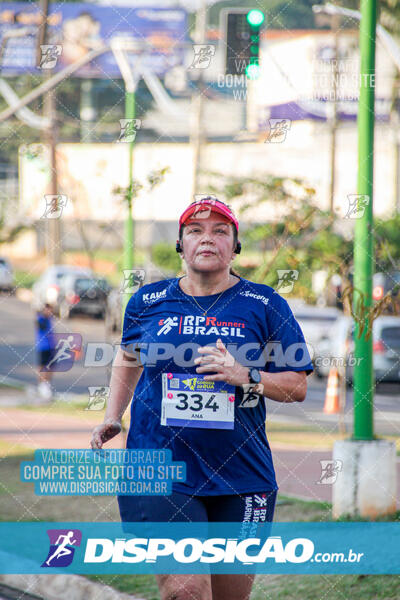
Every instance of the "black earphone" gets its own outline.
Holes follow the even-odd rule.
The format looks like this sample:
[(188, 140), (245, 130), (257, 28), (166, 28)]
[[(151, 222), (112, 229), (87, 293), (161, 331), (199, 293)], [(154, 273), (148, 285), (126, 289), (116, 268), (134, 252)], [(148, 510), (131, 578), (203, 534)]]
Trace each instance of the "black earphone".
[[(183, 250), (182, 247), (180, 240), (177, 240), (176, 243), (176, 252), (178, 253), (182, 253)], [(236, 254), (240, 254), (241, 250), (241, 242), (239, 241), (237, 241), (234, 251)]]

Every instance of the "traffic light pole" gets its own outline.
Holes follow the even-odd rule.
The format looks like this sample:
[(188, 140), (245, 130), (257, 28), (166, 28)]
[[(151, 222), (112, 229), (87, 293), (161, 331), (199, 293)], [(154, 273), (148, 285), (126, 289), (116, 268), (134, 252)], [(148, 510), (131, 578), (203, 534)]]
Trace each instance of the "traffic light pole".
[[(204, 148), (206, 137), (204, 122), (204, 97), (203, 99), (204, 87), (203, 70), (199, 68), (196, 83), (197, 90), (192, 97), (193, 119), (193, 128), (191, 132), (191, 143), (193, 151), (193, 171), (192, 196), (199, 192), (199, 187), (200, 173), (202, 161), (202, 152)], [(196, 14), (196, 24), (194, 38), (196, 44), (207, 44), (207, 6), (205, 0), (202, 0)]]
[(360, 319), (364, 318), (358, 307), (362, 303), (368, 312), (372, 306), (373, 245), (373, 190), (374, 112), (375, 60), (376, 0), (362, 0), (361, 6), (360, 43), (361, 62), (360, 67), (360, 90), (358, 114), (358, 195), (367, 196), (369, 200), (362, 217), (355, 220), (354, 259), (354, 311), (357, 315), (355, 335), (354, 402), (354, 440), (373, 440), (373, 389), (374, 381), (372, 347), (372, 335), (366, 340), (367, 325), (360, 336)]

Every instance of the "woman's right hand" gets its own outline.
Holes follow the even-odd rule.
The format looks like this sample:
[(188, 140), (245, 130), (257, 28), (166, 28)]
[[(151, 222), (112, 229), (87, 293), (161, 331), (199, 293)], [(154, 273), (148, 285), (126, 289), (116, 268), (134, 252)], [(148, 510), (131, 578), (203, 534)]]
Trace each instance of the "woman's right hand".
[(103, 444), (111, 439), (120, 433), (122, 429), (121, 421), (111, 420), (113, 419), (108, 419), (101, 424), (95, 427), (92, 433), (92, 438), (90, 443), (92, 450), (101, 449)]

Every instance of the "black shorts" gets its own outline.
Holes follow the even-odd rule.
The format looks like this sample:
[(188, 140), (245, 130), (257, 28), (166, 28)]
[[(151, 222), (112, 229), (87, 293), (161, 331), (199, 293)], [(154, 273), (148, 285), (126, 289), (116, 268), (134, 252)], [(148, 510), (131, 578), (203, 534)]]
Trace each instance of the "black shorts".
[(46, 366), (54, 356), (54, 351), (52, 350), (43, 350), (39, 352), (39, 365), (42, 366)]
[(264, 492), (251, 492), (243, 494), (214, 496), (192, 496), (175, 492), (170, 495), (156, 496), (118, 496), (118, 502), (122, 522), (230, 522), (254, 523), (272, 522), (275, 506), (277, 490)]

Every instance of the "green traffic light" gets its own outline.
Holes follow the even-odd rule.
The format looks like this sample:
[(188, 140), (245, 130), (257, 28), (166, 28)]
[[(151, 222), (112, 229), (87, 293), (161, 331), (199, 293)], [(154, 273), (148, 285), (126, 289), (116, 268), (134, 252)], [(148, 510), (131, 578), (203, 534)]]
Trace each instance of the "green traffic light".
[(253, 9), (248, 12), (246, 18), (248, 22), (251, 26), (260, 26), (263, 22), (265, 17), (264, 16), (263, 12), (257, 9)]
[(252, 63), (247, 66), (245, 70), (246, 76), (249, 79), (253, 80), (257, 79), (260, 75), (260, 67), (258, 64)]

